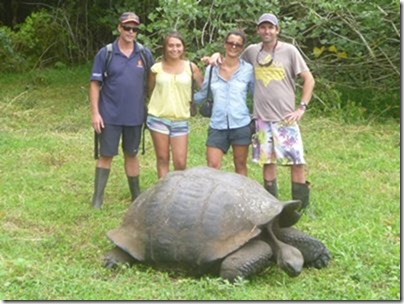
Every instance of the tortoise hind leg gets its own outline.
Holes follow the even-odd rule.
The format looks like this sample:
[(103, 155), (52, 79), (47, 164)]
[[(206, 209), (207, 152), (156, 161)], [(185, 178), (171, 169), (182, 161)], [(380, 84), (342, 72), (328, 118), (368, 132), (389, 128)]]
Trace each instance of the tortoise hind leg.
[(326, 247), (321, 241), (302, 232), (292, 227), (278, 229), (276, 234), (279, 240), (280, 240), (299, 249), (299, 251), (303, 254), (304, 260), (304, 265), (308, 267), (314, 267), (319, 269), (327, 266), (331, 258), (331, 254)]
[(236, 251), (225, 258), (222, 263), (220, 269), (220, 276), (225, 279), (229, 280), (230, 282), (234, 282), (237, 277), (245, 278), (262, 270), (266, 267), (271, 264), (270, 260), (273, 254), (270, 246), (266, 242), (258, 240), (252, 240), (242, 247)]
[(114, 268), (119, 264), (129, 264), (129, 266), (133, 265), (134, 264), (136, 260), (130, 255), (126, 252), (118, 247), (116, 247), (104, 254), (104, 267), (109, 268)]

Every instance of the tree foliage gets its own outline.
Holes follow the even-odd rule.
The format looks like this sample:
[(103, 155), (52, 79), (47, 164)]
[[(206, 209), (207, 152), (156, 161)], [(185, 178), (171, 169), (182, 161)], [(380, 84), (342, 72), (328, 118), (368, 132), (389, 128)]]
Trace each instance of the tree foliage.
[[(3, 63), (0, 68), (1, 71), (15, 70), (14, 63), (19, 61), (18, 69), (24, 70), (47, 66), (67, 66), (91, 61), (97, 50), (104, 45), (114, 39), (119, 15), (124, 11), (134, 11), (140, 16), (142, 23), (139, 39), (153, 50), (157, 58), (161, 53), (162, 38), (169, 30), (178, 30), (183, 34), (187, 42), (187, 53), (191, 59), (198, 63), (201, 56), (222, 50), (224, 36), (228, 30), (235, 28), (243, 29), (247, 34), (248, 42), (256, 42), (258, 38), (256, 34), (255, 21), (264, 12), (273, 12), (280, 17), (282, 38), (296, 45), (305, 57), (317, 79), (316, 96), (324, 110), (333, 110), (339, 106), (356, 105), (375, 115), (380, 112), (399, 117), (400, 61), (400, 4), (396, 1), (388, 0), (364, 1), (360, 0), (316, 1), (289, 1), (273, 0), (269, 2), (254, 0), (241, 1), (237, 0), (151, 0), (147, 1), (127, 0), (82, 0), (60, 1), (48, 1), (46, 5), (34, 4), (29, 1), (20, 3), (29, 3), (32, 10), (25, 20), (17, 24), (0, 27), (0, 58)], [(22, 18), (11, 18), (16, 21)]]

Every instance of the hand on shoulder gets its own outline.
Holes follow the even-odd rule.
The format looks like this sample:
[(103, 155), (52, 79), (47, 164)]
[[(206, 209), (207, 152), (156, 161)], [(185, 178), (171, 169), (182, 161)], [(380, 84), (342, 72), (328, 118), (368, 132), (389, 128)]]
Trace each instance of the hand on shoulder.
[(216, 52), (210, 56), (205, 56), (201, 58), (201, 60), (204, 64), (209, 65), (217, 66), (218, 65), (222, 64), (222, 59), (220, 53)]

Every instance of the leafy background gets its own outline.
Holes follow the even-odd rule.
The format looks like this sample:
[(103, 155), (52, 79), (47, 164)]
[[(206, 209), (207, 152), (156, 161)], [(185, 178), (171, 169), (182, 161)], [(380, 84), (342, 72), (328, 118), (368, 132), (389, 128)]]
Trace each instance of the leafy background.
[(301, 1), (215, 0), (211, 1), (195, 0), (153, 0), (147, 1), (125, 0), (110, 1), (102, 0), (75, 0), (65, 1), (49, 0), (46, 4), (32, 0), (22, 1), (7, 0), (0, 4), (1, 19), (3, 24), (0, 28), (0, 72), (23, 71), (50, 66), (63, 68), (91, 62), (98, 49), (114, 39), (119, 15), (124, 11), (135, 11), (141, 18), (143, 25), (139, 40), (151, 48), (157, 58), (161, 55), (161, 42), (166, 32), (175, 29), (179, 30), (186, 38), (189, 57), (200, 65), (200, 57), (222, 50), (224, 36), (230, 29), (237, 28), (245, 30), (249, 42), (258, 42), (254, 23), (262, 13), (271, 11), (280, 17), (282, 39), (295, 44), (305, 57), (317, 80), (315, 98), (319, 104), (317, 109), (327, 113), (346, 110), (346, 119), (384, 119), (389, 116), (399, 120), (400, 110), (400, 2), (390, 0), (380, 0), (368, 2), (359, 0), (317, 1)]

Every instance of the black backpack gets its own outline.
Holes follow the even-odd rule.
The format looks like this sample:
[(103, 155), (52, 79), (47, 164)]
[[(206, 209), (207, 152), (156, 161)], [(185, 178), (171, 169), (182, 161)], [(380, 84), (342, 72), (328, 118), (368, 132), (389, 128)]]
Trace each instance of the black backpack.
[[(140, 43), (139, 42), (135, 42), (140, 51), (140, 56), (143, 64), (145, 68), (144, 87), (146, 95), (148, 92), (148, 75), (150, 68), (150, 64), (146, 55), (144, 46)], [(104, 82), (108, 77), (108, 70), (110, 63), (112, 59), (113, 45), (113, 43), (110, 43), (105, 46), (106, 48), (107, 54), (104, 65), (104, 72), (103, 76)]]

